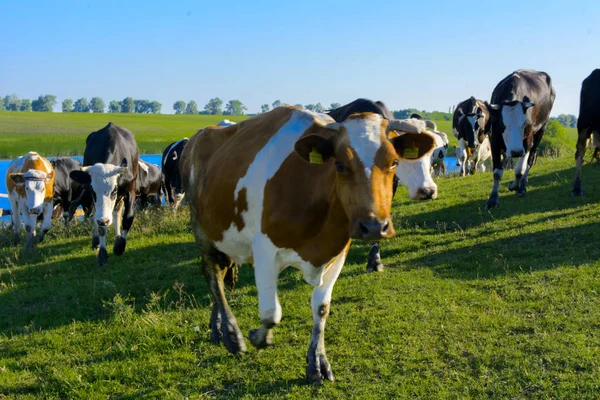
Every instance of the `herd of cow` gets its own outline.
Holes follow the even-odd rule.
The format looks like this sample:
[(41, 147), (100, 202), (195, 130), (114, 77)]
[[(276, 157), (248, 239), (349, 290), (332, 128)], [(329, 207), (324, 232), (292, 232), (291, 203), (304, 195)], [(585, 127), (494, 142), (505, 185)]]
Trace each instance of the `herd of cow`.
[[(67, 222), (80, 204), (87, 216), (93, 215), (92, 247), (98, 250), (98, 266), (107, 264), (106, 233), (112, 223), (115, 230), (114, 254), (121, 255), (125, 252), (127, 236), (134, 219), (134, 206), (137, 196), (143, 204), (164, 192), (167, 203), (175, 207), (184, 200), (189, 204), (193, 234), (202, 254), (202, 270), (214, 299), (210, 321), (212, 342), (222, 342), (229, 351), (236, 354), (246, 351), (244, 339), (223, 291), (226, 281), (236, 279), (237, 267), (245, 263), (254, 264), (261, 326), (249, 332), (249, 341), (258, 348), (271, 344), (273, 327), (281, 321), (282, 312), (277, 293), (278, 274), (290, 265), (301, 270), (306, 281), (314, 286), (311, 304), (314, 325), (307, 357), (307, 376), (310, 381), (334, 380), (325, 352), (324, 329), (329, 310), (333, 286), (343, 266), (352, 239), (371, 241), (367, 270), (382, 270), (378, 241), (395, 235), (390, 210), (398, 182), (408, 187), (411, 199), (423, 200), (437, 197), (437, 187), (431, 176), (431, 168), (441, 166), (448, 146), (447, 137), (433, 124), (417, 116), (397, 121), (383, 103), (360, 99), (322, 115), (287, 105), (235, 124), (228, 121), (201, 129), (194, 135), (171, 144), (164, 150), (161, 168), (142, 162), (133, 133), (111, 123), (87, 137), (83, 164), (66, 157), (49, 161), (33, 151), (11, 163), (6, 178), (12, 210), (12, 228), (18, 239), (22, 216), (28, 236), (28, 247), (34, 244), (37, 219), (43, 215), (41, 240), (50, 227), (54, 206), (60, 207)], [(457, 105), (452, 128), (460, 143), (456, 150), (462, 174), (477, 171), (482, 160), (492, 155), (494, 184), (486, 208), (498, 207), (498, 188), (507, 159), (518, 159), (509, 189), (525, 196), (528, 174), (535, 159), (556, 96), (549, 75), (543, 72), (519, 69), (502, 80), (494, 89), (490, 103), (471, 98)], [(600, 150), (600, 68), (583, 81), (576, 160), (578, 166), (572, 194), (581, 195), (580, 170), (586, 146), (592, 132), (595, 146)]]

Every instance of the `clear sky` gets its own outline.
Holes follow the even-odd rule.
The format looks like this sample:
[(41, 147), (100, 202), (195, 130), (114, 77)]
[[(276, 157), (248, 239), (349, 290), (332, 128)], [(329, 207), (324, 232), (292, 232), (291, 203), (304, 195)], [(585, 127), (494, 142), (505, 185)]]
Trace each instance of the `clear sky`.
[(553, 115), (564, 113), (577, 114), (581, 81), (595, 68), (600, 68), (600, 1), (432, 1), (314, 1), (187, 1), (45, 1), (18, 1), (0, 0), (0, 95), (14, 93), (32, 99), (43, 93), (56, 94), (58, 99), (100, 96), (106, 101), (128, 97), (161, 101), (164, 113), (171, 113), (175, 100), (195, 100), (201, 109), (209, 98), (217, 96), (224, 100), (239, 99), (253, 112), (277, 99), (292, 104), (348, 102), (360, 97), (382, 100), (392, 109), (409, 108), (447, 111), (450, 106), (472, 95), (487, 100), (497, 82), (517, 68), (530, 68), (546, 71), (551, 75), (557, 94)]

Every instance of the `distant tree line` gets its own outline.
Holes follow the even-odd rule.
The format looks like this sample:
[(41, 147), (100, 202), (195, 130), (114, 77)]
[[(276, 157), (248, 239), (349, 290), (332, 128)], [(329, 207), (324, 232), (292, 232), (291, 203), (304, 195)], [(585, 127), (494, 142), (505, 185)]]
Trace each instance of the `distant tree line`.
[(555, 120), (559, 122), (563, 127), (572, 128), (576, 128), (578, 119), (575, 115), (567, 114), (561, 114), (557, 117), (553, 117), (549, 119), (551, 120)]
[(410, 108), (409, 109), (405, 109), (393, 111), (394, 117), (398, 119), (405, 119), (410, 117), (414, 113), (418, 114), (425, 119), (437, 121), (444, 120), (448, 121), (452, 120), (453, 114), (445, 112), (437, 111), (428, 112), (423, 110), (419, 110)]
[(0, 97), (0, 111), (5, 110), (5, 111), (42, 112), (51, 112), (56, 102), (56, 96), (48, 94), (39, 96), (38, 98), (32, 101), (26, 98), (21, 99), (18, 95), (13, 93), (13, 94)]
[(196, 102), (192, 100), (187, 103), (182, 100), (176, 101), (173, 105), (174, 114), (187, 114), (194, 115), (192, 114), (215, 115), (233, 115), (231, 116), (245, 115), (247, 108), (240, 100), (231, 100), (226, 103), (223, 111), (223, 100), (217, 97), (210, 99), (204, 107), (202, 111), (200, 111)]
[[(108, 109), (108, 113), (127, 113), (150, 114), (160, 114), (163, 105), (158, 101), (142, 100), (135, 100), (131, 97), (127, 97), (121, 101), (113, 100), (109, 102)], [(96, 113), (104, 113), (106, 106), (103, 100), (99, 97), (94, 97), (88, 102), (87, 98), (82, 98), (78, 99), (74, 102), (70, 99), (65, 99), (62, 103), (62, 112), (74, 112), (87, 113), (91, 112)]]

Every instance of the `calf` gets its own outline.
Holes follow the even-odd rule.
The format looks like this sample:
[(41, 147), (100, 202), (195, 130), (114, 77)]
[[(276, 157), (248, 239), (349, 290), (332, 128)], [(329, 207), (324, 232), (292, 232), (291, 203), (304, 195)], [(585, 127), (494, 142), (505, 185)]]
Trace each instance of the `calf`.
[(134, 216), (134, 205), (136, 197), (136, 182), (138, 174), (138, 168), (139, 152), (137, 144), (132, 133), (126, 129), (115, 125), (111, 122), (105, 127), (98, 131), (91, 133), (86, 140), (83, 166), (80, 170), (72, 171), (69, 176), (75, 181), (86, 186), (86, 190), (90, 191), (93, 198), (95, 211), (92, 244), (93, 249), (99, 248), (97, 263), (100, 267), (108, 263), (108, 254), (106, 250), (106, 235), (108, 228), (114, 221), (115, 239), (113, 250), (116, 255), (121, 255), (125, 252), (127, 234), (133, 224)]
[(54, 169), (55, 173), (54, 190), (53, 203), (55, 207), (60, 207), (65, 224), (72, 220), (79, 205), (81, 205), (85, 215), (87, 217), (93, 212), (93, 200), (88, 192), (86, 192), (84, 186), (70, 178), (71, 171), (80, 170), (83, 163), (70, 157), (57, 157), (50, 161)]
[(555, 91), (552, 85), (550, 76), (544, 72), (529, 70), (519, 70), (512, 73), (502, 80), (495, 88), (491, 97), (491, 104), (486, 105), (490, 111), (491, 129), (490, 135), (494, 175), (494, 183), (492, 191), (486, 206), (486, 210), (499, 206), (498, 186), (503, 175), (502, 151), (504, 150), (508, 156), (519, 159), (515, 168), (515, 180), (508, 184), (508, 189), (523, 197), (526, 193), (527, 179), (529, 171), (536, 159), (538, 146), (543, 136), (555, 98)]
[(169, 145), (163, 152), (161, 165), (165, 190), (165, 194), (166, 202), (176, 208), (180, 204), (184, 197), (185, 193), (181, 181), (179, 167), (179, 160), (184, 148), (188, 142), (188, 138), (184, 138)]
[(600, 150), (600, 69), (596, 69), (583, 81), (580, 96), (580, 106), (579, 117), (577, 123), (578, 135), (578, 139), (576, 147), (576, 170), (572, 193), (575, 196), (583, 196), (580, 174), (587, 143), (593, 133), (592, 145), (595, 149), (594, 156), (597, 160)]
[(212, 338), (214, 342), (222, 341), (231, 353), (244, 353), (246, 346), (236, 320), (228, 305), (223, 288), (223, 277), (234, 264), (253, 263), (259, 300), (261, 327), (249, 332), (250, 343), (260, 348), (272, 344), (272, 330), (281, 320), (282, 312), (277, 293), (278, 274), (289, 265), (300, 269), (306, 281), (315, 287), (311, 299), (313, 327), (307, 358), (306, 375), (310, 381), (333, 380), (333, 374), (325, 353), (324, 331), (334, 284), (341, 271), (352, 239), (375, 240), (392, 237), (395, 232), (390, 214), (393, 176), (401, 158), (418, 159), (428, 155), (421, 150), (434, 146), (428, 135), (407, 134), (391, 139), (387, 139), (387, 130), (397, 124), (373, 113), (356, 114), (338, 124), (331, 117), (290, 107), (279, 107), (230, 127), (207, 127), (193, 136), (183, 152), (180, 168), (190, 207), (192, 228), (198, 245), (202, 252), (202, 269), (214, 299), (211, 318)]
[(151, 204), (160, 206), (163, 197), (161, 196), (163, 184), (161, 170), (157, 165), (148, 163), (140, 159), (138, 159), (139, 167), (138, 176), (136, 182), (136, 194), (139, 199), (140, 204), (139, 205), (142, 210), (146, 208), (149, 200)]
[(50, 230), (53, 205), (54, 169), (49, 161), (35, 152), (29, 152), (24, 156), (16, 158), (7, 169), (6, 180), (9, 201), (11, 205), (11, 228), (14, 232), (15, 238), (15, 243), (19, 243), (21, 220), (22, 215), (27, 233), (27, 248), (32, 248), (36, 235), (37, 219), (39, 215), (43, 214), (42, 231), (39, 241), (43, 241), (44, 235)]
[(471, 157), (467, 156), (467, 152), (464, 147), (463, 143), (459, 143), (459, 146), (454, 146), (456, 157), (456, 165), (460, 167), (461, 171), (460, 175), (463, 176), (467, 174), (474, 174), (477, 172), (485, 172), (486, 168), (484, 163), (491, 157), (491, 147), (489, 137), (486, 136), (482, 143), (478, 146), (475, 151), (471, 153)]
[[(431, 169), (433, 154), (432, 152), (430, 157), (422, 157), (418, 159), (413, 159), (401, 158), (394, 177), (393, 195), (395, 195), (398, 183), (400, 182), (408, 188), (410, 198), (416, 200), (425, 200), (437, 197), (437, 186), (431, 176)], [(383, 102), (379, 101), (375, 102), (365, 99), (357, 99), (357, 100), (333, 110), (327, 112), (336, 122), (342, 122), (355, 113), (370, 112), (380, 115), (388, 121), (394, 120), (393, 115)], [(368, 272), (379, 271), (383, 271), (383, 265), (381, 261), (379, 242), (373, 242), (370, 249), (366, 268)], [(413, 114), (409, 120), (405, 120), (405, 124), (404, 129), (410, 132), (414, 132), (414, 127), (418, 127), (416, 131), (420, 132), (424, 132), (427, 124), (419, 115)], [(398, 133), (392, 133), (392, 136), (398, 136)], [(435, 140), (434, 136), (430, 137)]]

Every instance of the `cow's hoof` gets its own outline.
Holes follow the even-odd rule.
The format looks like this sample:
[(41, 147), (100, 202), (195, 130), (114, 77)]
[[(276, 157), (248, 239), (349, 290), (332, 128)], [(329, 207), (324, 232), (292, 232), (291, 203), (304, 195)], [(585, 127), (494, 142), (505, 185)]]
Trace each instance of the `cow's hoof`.
[(246, 351), (246, 347), (244, 339), (239, 328), (235, 322), (234, 324), (228, 323), (224, 323), (222, 327), (223, 329), (222, 341), (227, 350), (233, 354), (242, 354)]
[(218, 311), (215, 312), (216, 309), (213, 309), (210, 320), (209, 327), (211, 330), (211, 337), (210, 341), (214, 344), (218, 344), (221, 342), (223, 334), (221, 328), (221, 320), (220, 315)]
[(519, 185), (513, 181), (511, 181), (510, 183), (509, 181), (508, 187), (509, 191), (513, 191), (517, 190)]
[(581, 187), (574, 187), (572, 191), (572, 196), (574, 196), (578, 197), (583, 196), (583, 191)]
[(488, 211), (494, 208), (498, 208), (499, 206), (499, 201), (497, 197), (495, 198), (490, 198), (487, 202), (485, 209), (487, 211)]
[(19, 235), (15, 235), (13, 239), (13, 244), (14, 246), (18, 246), (19, 245), (21, 240)]
[(383, 272), (384, 268), (384, 265), (378, 260), (379, 261), (371, 262), (367, 265), (366, 270), (367, 273), (378, 272)]
[(118, 256), (122, 255), (125, 251), (126, 245), (126, 239), (121, 236), (117, 236), (114, 243), (113, 250), (114, 254)]
[(313, 383), (321, 383), (325, 379), (333, 382), (335, 379), (328, 361), (325, 354), (313, 354), (308, 356), (308, 364), (306, 370), (306, 375), (308, 380)]
[(92, 239), (92, 244), (91, 246), (92, 250), (95, 250), (100, 248), (100, 241), (99, 236), (93, 236)]
[(106, 249), (107, 248), (100, 248), (97, 259), (97, 263), (98, 267), (102, 267), (108, 264), (108, 253)]
[(257, 348), (264, 348), (272, 344), (273, 341), (272, 336), (272, 329), (268, 329), (261, 327), (262, 328), (250, 330), (249, 335), (249, 339), (252, 344)]
[(520, 189), (515, 192), (515, 193), (517, 196), (524, 197), (526, 194), (526, 189)]

